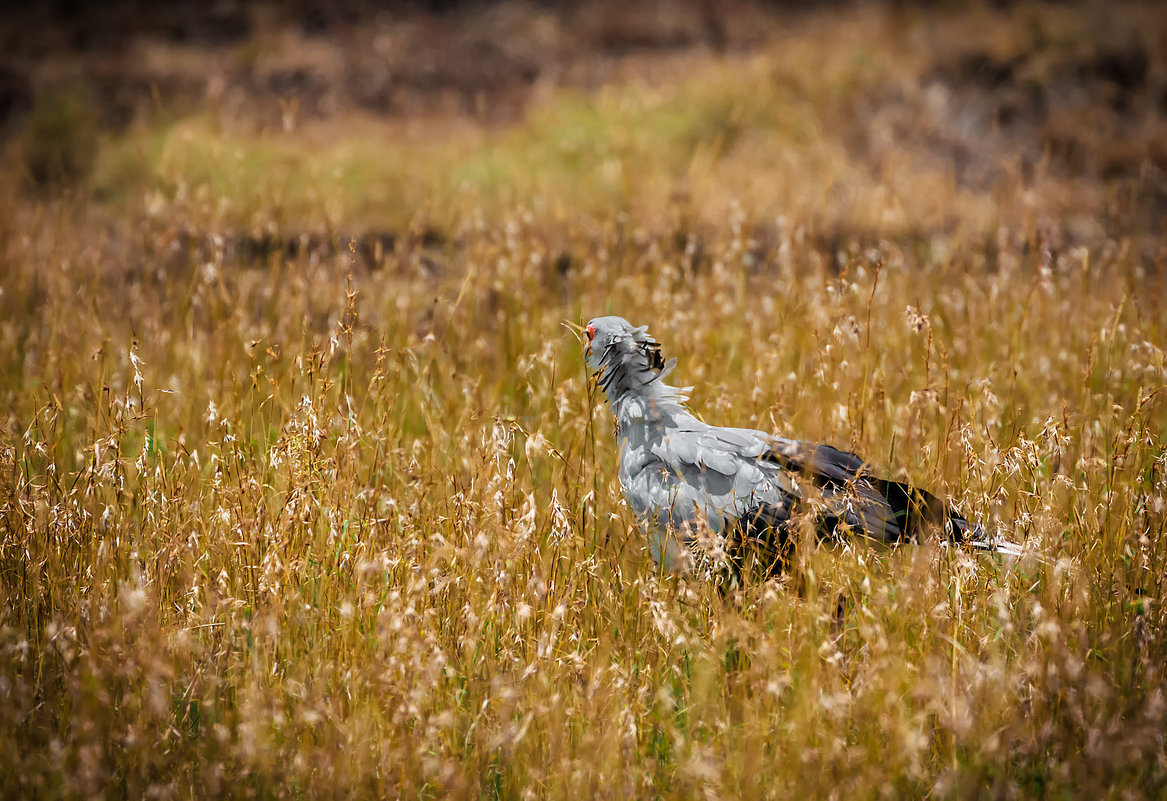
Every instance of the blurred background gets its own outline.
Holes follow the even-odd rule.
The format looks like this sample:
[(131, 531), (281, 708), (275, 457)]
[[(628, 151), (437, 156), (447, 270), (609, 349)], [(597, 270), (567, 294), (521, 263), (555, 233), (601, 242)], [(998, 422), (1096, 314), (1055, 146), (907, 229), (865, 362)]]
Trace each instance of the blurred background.
[[(223, 2), (44, 3), (3, 11), (0, 72), (0, 121), (7, 167), (26, 192), (51, 196), (78, 191), (114, 215), (179, 212), (188, 227), (230, 231), (245, 239), (352, 236), (386, 240), (409, 228), (444, 232), (465, 216), (521, 206), (547, 221), (630, 212), (651, 228), (689, 232), (739, 213), (763, 240), (775, 216), (792, 217), (830, 254), (851, 241), (955, 233), (992, 237), (1003, 222), (1071, 244), (1092, 244), (1119, 232), (1143, 241), (1167, 214), (1167, 24), (1158, 3), (771, 3), (731, 0), (628, 3), (439, 2), (383, 5), (365, 2)], [(1142, 242), (1147, 260), (1158, 259), (1155, 245)]]

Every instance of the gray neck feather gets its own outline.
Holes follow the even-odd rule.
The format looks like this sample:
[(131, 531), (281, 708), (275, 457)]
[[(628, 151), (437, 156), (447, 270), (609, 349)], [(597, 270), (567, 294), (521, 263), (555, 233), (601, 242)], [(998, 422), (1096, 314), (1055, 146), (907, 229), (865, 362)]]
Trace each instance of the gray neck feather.
[(636, 338), (615, 343), (603, 354), (597, 373), (598, 381), (613, 411), (622, 421), (649, 418), (654, 418), (687, 413), (684, 405), (688, 398), (687, 392), (692, 388), (677, 388), (663, 381), (675, 366), (675, 358), (664, 364), (659, 357), (659, 346), (651, 340)]

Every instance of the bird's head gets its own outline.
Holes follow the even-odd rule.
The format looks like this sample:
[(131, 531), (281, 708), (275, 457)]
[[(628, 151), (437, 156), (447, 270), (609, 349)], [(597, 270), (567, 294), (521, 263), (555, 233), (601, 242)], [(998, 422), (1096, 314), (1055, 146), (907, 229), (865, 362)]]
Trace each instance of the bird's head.
[(647, 326), (634, 326), (619, 316), (605, 316), (592, 319), (585, 328), (587, 339), (585, 347), (586, 360), (590, 371), (611, 401), (629, 391), (642, 390), (668, 373), (675, 364), (675, 359), (666, 363), (659, 343), (647, 333)]

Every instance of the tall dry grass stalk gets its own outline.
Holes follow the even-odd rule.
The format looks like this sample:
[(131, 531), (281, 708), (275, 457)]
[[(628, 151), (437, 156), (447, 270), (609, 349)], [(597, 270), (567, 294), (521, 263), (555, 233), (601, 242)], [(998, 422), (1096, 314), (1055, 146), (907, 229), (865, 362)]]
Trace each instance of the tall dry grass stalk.
[[(124, 228), (90, 237), (76, 220), (27, 216), (4, 232), (3, 363), (6, 390), (0, 624), (0, 734), (4, 795), (591, 795), (852, 796), (1156, 792), (1163, 786), (1165, 479), (1161, 286), (1120, 246), (1060, 251), (1002, 228), (995, 271), (969, 269), (977, 252), (881, 243), (831, 271), (790, 224), (763, 254), (742, 233), (717, 235), (694, 266), (673, 241), (632, 229), (545, 228), (516, 216), (500, 229), (467, 229), (437, 255), (402, 242), (375, 272), (313, 255), (262, 265), (228, 263), (216, 241), (167, 259), (153, 249), (160, 231)], [(617, 494), (610, 423), (586, 385), (578, 344), (560, 323), (607, 310), (653, 324), (708, 417), (852, 446), (892, 473), (947, 490), (968, 514), (990, 517), (1035, 554), (1012, 563), (926, 547), (886, 551), (822, 548), (809, 555), (802, 594), (774, 582), (731, 597), (655, 572)], [(832, 623), (839, 595), (848, 603), (841, 631)], [(574, 255), (566, 271), (554, 267), (560, 248)]]

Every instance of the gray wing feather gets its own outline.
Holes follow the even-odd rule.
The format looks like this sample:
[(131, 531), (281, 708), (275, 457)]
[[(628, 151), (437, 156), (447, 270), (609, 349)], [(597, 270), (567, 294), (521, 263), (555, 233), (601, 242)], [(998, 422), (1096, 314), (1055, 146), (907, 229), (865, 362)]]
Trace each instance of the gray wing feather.
[(713, 439), (745, 458), (754, 459), (760, 456), (771, 447), (770, 437), (762, 432), (749, 429), (731, 428), (712, 428), (703, 436), (703, 440), (708, 439)]
[(703, 425), (699, 428), (691, 427), (673, 429), (659, 444), (658, 458), (672, 469), (676, 478), (676, 501), (673, 515), (684, 514), (679, 507), (692, 508), (705, 517), (712, 528), (718, 530), (760, 503), (786, 505), (793, 494), (792, 486), (779, 466), (758, 461), (758, 456), (768, 447), (764, 434), (744, 429), (721, 429)]
[(691, 467), (701, 468), (714, 471), (724, 476), (735, 476), (741, 468), (741, 458), (723, 443), (694, 431), (676, 430), (666, 437), (662, 444), (662, 459), (679, 471), (683, 471)]
[(726, 451), (715, 449), (701, 444), (698, 454), (698, 461), (700, 465), (729, 477), (735, 477), (744, 471), (745, 465), (740, 457)]

